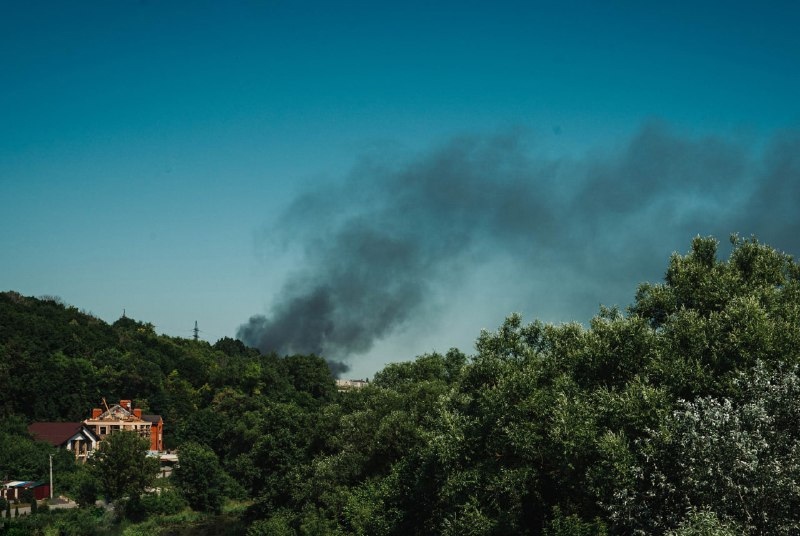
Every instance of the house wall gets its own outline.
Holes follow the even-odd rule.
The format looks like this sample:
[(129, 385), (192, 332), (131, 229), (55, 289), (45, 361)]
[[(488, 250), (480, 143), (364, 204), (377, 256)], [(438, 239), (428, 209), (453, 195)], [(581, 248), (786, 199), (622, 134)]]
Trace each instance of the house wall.
[(121, 431), (130, 431), (138, 433), (141, 437), (149, 437), (151, 424), (152, 423), (131, 417), (130, 420), (104, 419), (88, 419), (83, 422), (101, 439), (110, 434)]
[(96, 446), (93, 442), (87, 439), (73, 439), (67, 441), (66, 448), (74, 453), (76, 460), (83, 462), (87, 461), (88, 456)]
[(155, 451), (163, 451), (163, 420), (160, 420), (156, 423), (152, 423), (150, 430), (150, 450)]
[(33, 488), (34, 494), (36, 500), (42, 500), (50, 497), (50, 488), (49, 484), (44, 484)]

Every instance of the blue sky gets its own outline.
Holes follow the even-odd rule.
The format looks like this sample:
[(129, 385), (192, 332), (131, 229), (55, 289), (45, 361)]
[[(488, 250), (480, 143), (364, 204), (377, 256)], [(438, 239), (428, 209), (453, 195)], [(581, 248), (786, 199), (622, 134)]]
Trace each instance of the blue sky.
[(155, 324), (159, 332), (188, 337), (196, 319), (207, 341), (238, 334), (247, 323), (249, 341), (288, 351), (318, 350), (351, 366), (350, 376), (370, 376), (385, 363), (457, 345), (468, 353), (481, 328), (495, 329), (512, 310), (553, 322), (588, 319), (600, 304), (627, 306), (639, 282), (659, 280), (672, 251), (685, 251), (696, 234), (753, 234), (795, 255), (800, 251), (793, 201), (799, 185), (797, 153), (800, 122), (800, 9), (795, 2), (678, 2), (647, 5), (641, 2), (247, 2), (5, 2), (0, 5), (0, 215), (0, 288), (32, 295), (52, 294), (111, 322), (123, 313)]

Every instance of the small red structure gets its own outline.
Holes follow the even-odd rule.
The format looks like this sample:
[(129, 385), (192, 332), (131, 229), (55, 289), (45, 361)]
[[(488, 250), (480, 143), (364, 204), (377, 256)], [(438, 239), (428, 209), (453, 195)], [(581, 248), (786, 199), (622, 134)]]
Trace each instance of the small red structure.
[(0, 496), (9, 501), (16, 500), (21, 500), (24, 489), (32, 489), (35, 500), (42, 500), (50, 497), (50, 485), (41, 481), (37, 482), (33, 481), (9, 481), (3, 483), (0, 489)]

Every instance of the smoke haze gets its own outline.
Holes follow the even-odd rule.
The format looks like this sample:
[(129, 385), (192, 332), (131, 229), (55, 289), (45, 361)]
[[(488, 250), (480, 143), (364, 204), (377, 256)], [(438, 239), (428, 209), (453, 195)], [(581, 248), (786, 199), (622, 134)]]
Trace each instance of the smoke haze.
[[(724, 243), (731, 232), (752, 235), (792, 254), (800, 248), (796, 202), (800, 188), (800, 136), (791, 132), (777, 135), (763, 149), (723, 137), (683, 138), (660, 124), (647, 124), (619, 150), (584, 157), (556, 158), (542, 156), (524, 133), (456, 139), (424, 155), (408, 158), (374, 154), (363, 159), (345, 180), (326, 189), (308, 192), (296, 199), (270, 231), (271, 239), (299, 249), (303, 264), (290, 274), (267, 316), (257, 314), (239, 328), (238, 337), (251, 346), (277, 354), (314, 353), (325, 357), (336, 375), (346, 372), (351, 357), (369, 352), (375, 343), (399, 331), (425, 325), (445, 326), (447, 297), (471, 291), (463, 286), (477, 270), (503, 261), (514, 265), (513, 292), (517, 300), (539, 299), (528, 306), (541, 318), (562, 315), (560, 321), (587, 320), (601, 302), (629, 303), (639, 282), (661, 278), (670, 252), (687, 250), (693, 236), (713, 234)], [(503, 317), (485, 319), (487, 324), (497, 326)], [(498, 292), (496, 307), (503, 308), (503, 293)], [(520, 301), (509, 300), (509, 307), (516, 307)]]

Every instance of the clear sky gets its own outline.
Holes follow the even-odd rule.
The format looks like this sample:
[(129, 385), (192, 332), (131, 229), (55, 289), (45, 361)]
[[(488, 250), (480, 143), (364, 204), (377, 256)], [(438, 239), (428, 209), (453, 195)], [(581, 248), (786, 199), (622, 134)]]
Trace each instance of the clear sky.
[(797, 202), (800, 192), (800, 4), (793, 2), (480, 2), (124, 1), (8, 1), (0, 4), (0, 288), (34, 296), (55, 295), (112, 323), (122, 314), (155, 324), (160, 333), (189, 337), (196, 320), (206, 341), (235, 335), (277, 352), (316, 351), (350, 366), (349, 377), (370, 376), (386, 363), (456, 346), (469, 353), (481, 328), (495, 329), (511, 311), (550, 322), (587, 321), (601, 304), (627, 306), (641, 281), (659, 281), (672, 251), (686, 251), (694, 235), (752, 234), (794, 255), (800, 253)]

